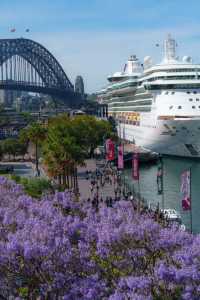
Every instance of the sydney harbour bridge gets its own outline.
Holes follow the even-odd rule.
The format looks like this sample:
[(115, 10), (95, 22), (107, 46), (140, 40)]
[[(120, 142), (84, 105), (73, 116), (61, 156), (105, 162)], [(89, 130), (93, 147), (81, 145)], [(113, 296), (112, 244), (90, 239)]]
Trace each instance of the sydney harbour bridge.
[(80, 95), (74, 91), (73, 83), (72, 84), (59, 63), (53, 55), (44, 47), (40, 44), (32, 40), (23, 38), (18, 38), (16, 39), (0, 39), (0, 89), (15, 90), (19, 90), (47, 94), (62, 100), (69, 106), (73, 106), (77, 104), (81, 101)]

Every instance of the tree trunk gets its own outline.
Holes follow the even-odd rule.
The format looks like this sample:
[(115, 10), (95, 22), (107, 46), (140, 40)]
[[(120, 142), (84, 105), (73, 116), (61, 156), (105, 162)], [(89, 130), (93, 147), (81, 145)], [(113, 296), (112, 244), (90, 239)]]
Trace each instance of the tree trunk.
[(75, 175), (76, 181), (76, 185), (77, 191), (79, 189), (78, 184), (78, 180), (77, 167), (75, 169)]
[(72, 168), (70, 168), (70, 175), (71, 179), (70, 177), (71, 181), (71, 188), (75, 187), (73, 185), (73, 175)]
[(60, 187), (61, 185), (61, 175), (59, 174), (58, 177), (58, 181)]
[(35, 158), (36, 168), (36, 172), (37, 176), (41, 176), (40, 175), (38, 164), (38, 142), (36, 142), (35, 145)]
[(63, 184), (66, 189), (66, 169), (64, 166), (63, 171)]
[(76, 191), (76, 184), (75, 171), (75, 167), (73, 167), (73, 176), (74, 188)]
[(70, 185), (69, 182), (69, 167), (67, 167), (67, 184), (68, 190), (70, 188), (69, 185)]

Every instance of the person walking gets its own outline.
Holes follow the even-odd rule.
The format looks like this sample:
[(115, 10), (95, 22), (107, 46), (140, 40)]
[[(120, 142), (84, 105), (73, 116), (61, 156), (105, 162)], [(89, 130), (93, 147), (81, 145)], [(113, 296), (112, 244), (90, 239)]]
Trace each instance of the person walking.
[(109, 206), (109, 197), (107, 195), (106, 200), (106, 204), (108, 208)]

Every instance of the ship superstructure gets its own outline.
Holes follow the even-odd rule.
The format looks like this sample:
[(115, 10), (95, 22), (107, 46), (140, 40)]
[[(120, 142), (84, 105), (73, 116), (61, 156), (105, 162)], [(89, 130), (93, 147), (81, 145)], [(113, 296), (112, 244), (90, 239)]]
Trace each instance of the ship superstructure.
[(98, 93), (99, 102), (107, 104), (109, 115), (115, 118), (118, 124), (118, 131), (120, 136), (125, 139), (147, 149), (161, 153), (182, 156), (200, 157), (200, 65), (193, 63), (191, 57), (185, 55), (180, 61), (176, 56), (176, 41), (169, 35), (164, 44), (164, 58), (160, 64), (153, 65), (150, 57), (146, 56), (142, 65), (135, 55), (131, 56), (124, 68), (123, 72), (118, 72), (108, 77), (109, 85)]

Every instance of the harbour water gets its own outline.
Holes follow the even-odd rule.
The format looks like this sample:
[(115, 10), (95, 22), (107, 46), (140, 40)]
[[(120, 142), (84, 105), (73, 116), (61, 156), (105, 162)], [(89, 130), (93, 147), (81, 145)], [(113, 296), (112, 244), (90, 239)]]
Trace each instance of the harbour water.
[[(164, 208), (173, 208), (177, 210), (181, 215), (183, 223), (189, 231), (191, 225), (190, 222), (191, 218), (190, 211), (183, 211), (181, 204), (180, 184), (181, 182), (180, 177), (182, 172), (187, 169), (191, 168), (191, 184), (192, 206), (192, 227), (193, 233), (200, 233), (200, 160), (196, 160), (184, 158), (180, 158), (168, 156), (163, 156), (163, 172), (164, 194)], [(147, 202), (155, 207), (159, 202), (159, 207), (162, 208), (163, 202), (162, 195), (158, 195), (157, 182), (157, 175), (158, 165), (154, 164), (140, 164), (140, 194)], [(125, 178), (128, 183), (130, 187), (134, 186), (134, 190), (138, 193), (138, 182), (132, 180), (131, 175), (131, 169), (128, 167), (125, 171)]]

